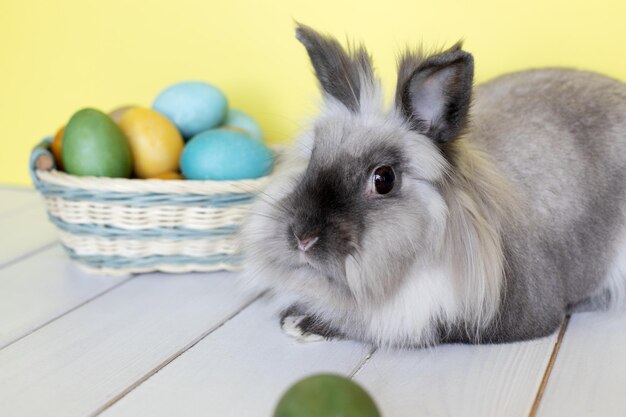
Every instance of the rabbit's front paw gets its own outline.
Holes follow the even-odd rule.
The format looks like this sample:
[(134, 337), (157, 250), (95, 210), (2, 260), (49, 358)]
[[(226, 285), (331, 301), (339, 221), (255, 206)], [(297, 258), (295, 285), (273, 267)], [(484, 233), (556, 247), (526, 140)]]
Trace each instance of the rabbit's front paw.
[(293, 305), (281, 313), (280, 321), (281, 327), (286, 334), (301, 342), (315, 342), (324, 340), (341, 339), (343, 338), (340, 332), (318, 318), (304, 313), (302, 309), (296, 305)]
[(298, 315), (296, 316), (286, 316), (281, 321), (281, 327), (285, 333), (300, 342), (316, 342), (329, 339), (319, 334), (313, 333), (306, 327), (307, 323), (310, 322), (310, 317), (305, 315)]

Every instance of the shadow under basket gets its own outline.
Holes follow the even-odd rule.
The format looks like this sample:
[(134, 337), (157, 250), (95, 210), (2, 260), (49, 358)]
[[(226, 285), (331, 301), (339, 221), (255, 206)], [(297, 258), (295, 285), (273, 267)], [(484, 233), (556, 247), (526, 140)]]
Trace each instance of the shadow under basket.
[(50, 221), (57, 227), (61, 241), (68, 255), (83, 268), (96, 273), (111, 275), (123, 275), (158, 271), (176, 273), (199, 271), (238, 270), (242, 267), (242, 258), (237, 234), (255, 197), (268, 184), (270, 176), (247, 180), (219, 181), (132, 179), (75, 176), (56, 170), (50, 149), (51, 139), (46, 137), (31, 153), (30, 172), (35, 187), (44, 196)]

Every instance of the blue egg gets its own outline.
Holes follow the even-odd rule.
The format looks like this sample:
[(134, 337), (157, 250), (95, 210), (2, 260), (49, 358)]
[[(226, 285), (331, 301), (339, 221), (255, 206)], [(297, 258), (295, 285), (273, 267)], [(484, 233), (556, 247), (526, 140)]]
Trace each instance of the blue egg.
[(216, 127), (222, 123), (226, 115), (227, 109), (227, 100), (222, 91), (210, 84), (203, 82), (189, 81), (175, 84), (165, 89), (158, 95), (153, 104), (153, 109), (163, 114), (174, 123), (185, 139), (189, 138), (203, 131)]
[(238, 128), (244, 131), (252, 138), (258, 141), (263, 142), (263, 132), (260, 127), (258, 123), (250, 116), (242, 111), (235, 109), (229, 109), (223, 124), (226, 127), (233, 127)]
[(186, 145), (182, 152), (180, 162), (181, 170), (185, 178), (199, 180), (235, 180), (257, 178), (268, 174), (271, 170), (273, 163), (273, 156), (271, 151), (262, 143), (252, 139), (241, 133), (221, 128), (206, 131), (194, 136)]

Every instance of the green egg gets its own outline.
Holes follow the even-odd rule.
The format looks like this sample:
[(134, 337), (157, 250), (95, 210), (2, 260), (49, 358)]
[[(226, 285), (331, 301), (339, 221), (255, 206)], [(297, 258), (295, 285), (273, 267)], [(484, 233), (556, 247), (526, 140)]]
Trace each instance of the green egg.
[(281, 398), (274, 412), (274, 417), (381, 417), (377, 406), (366, 391), (350, 379), (338, 375), (328, 374), (318, 374), (304, 379), (293, 385)]
[(109, 116), (95, 109), (87, 108), (75, 113), (68, 123), (65, 129), (62, 146), (62, 155), (65, 171), (71, 174), (79, 176), (115, 177), (130, 177), (132, 170), (132, 157), (129, 145), (121, 130)]

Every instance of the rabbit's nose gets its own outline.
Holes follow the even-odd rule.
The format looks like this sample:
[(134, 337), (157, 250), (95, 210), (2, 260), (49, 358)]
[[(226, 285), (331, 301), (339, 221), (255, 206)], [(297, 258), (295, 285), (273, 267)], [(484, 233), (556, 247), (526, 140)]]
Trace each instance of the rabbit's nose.
[(305, 252), (311, 248), (319, 239), (319, 237), (317, 236), (305, 236), (299, 237), (295, 235), (297, 241), (298, 249), (301, 251)]

